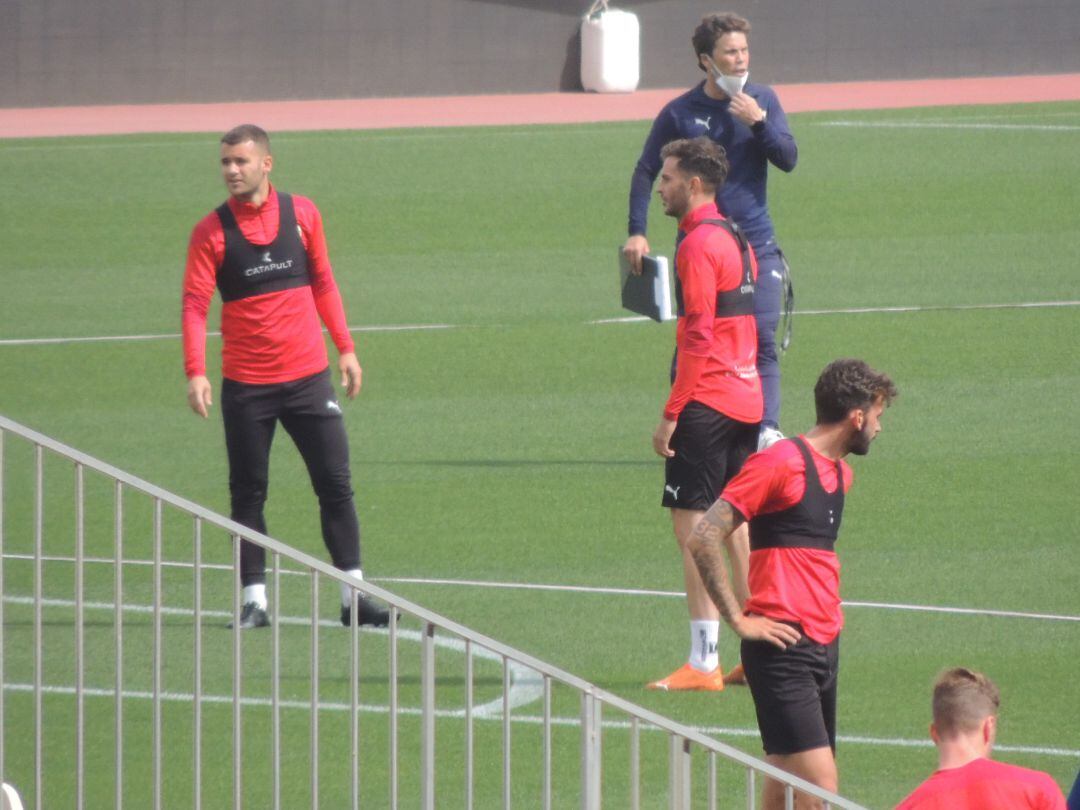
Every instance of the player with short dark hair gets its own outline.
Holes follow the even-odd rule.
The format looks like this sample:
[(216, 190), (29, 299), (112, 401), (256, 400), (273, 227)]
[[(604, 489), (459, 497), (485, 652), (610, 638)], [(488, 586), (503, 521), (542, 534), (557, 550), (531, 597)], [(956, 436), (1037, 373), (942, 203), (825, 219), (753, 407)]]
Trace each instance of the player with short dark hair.
[[(678, 308), (676, 374), (653, 440), (654, 451), (665, 458), (665, 483), (662, 504), (670, 510), (674, 533), (681, 552), (690, 620), (691, 644), (687, 663), (667, 677), (649, 684), (649, 689), (722, 691), (725, 681), (718, 654), (719, 614), (706, 592), (686, 548), (687, 538), (722, 488), (756, 447), (761, 410), (761, 389), (755, 364), (757, 339), (753, 308), (754, 280), (758, 269), (742, 231), (720, 216), (714, 200), (727, 175), (728, 165), (723, 148), (705, 137), (666, 144), (658, 191), (667, 214), (677, 219), (685, 235), (676, 256), (676, 300)], [(736, 581), (745, 582), (746, 531), (735, 537), (740, 563)]]
[(1065, 798), (1054, 780), (1046, 773), (991, 760), (990, 756), (996, 737), (1001, 692), (991, 679), (982, 673), (961, 666), (943, 671), (936, 680), (933, 689), (930, 735), (938, 749), (939, 765), (936, 771), (897, 806), (897, 810), (1066, 810)]
[(697, 67), (706, 73), (704, 81), (667, 104), (656, 117), (633, 172), (629, 198), (628, 237), (622, 249), (635, 271), (640, 271), (641, 257), (650, 251), (646, 235), (650, 194), (663, 162), (662, 146), (674, 140), (705, 136), (724, 147), (730, 167), (729, 175), (715, 197), (720, 213), (743, 229), (759, 264), (754, 303), (758, 332), (758, 366), (764, 400), (759, 448), (779, 438), (781, 399), (779, 358), (776, 337), (788, 275), (787, 265), (776, 239), (767, 201), (767, 178), (769, 164), (789, 173), (797, 164), (797, 146), (778, 98), (770, 86), (749, 82), (749, 21), (735, 13), (706, 14), (691, 36)]
[[(880, 416), (898, 393), (891, 379), (860, 360), (842, 359), (827, 365), (815, 387), (815, 402), (822, 417), (807, 434), (779, 441), (750, 457), (695, 528), (687, 544), (706, 589), (724, 619), (741, 638), (742, 665), (753, 697), (767, 762), (833, 792), (839, 787), (835, 761), (838, 639), (843, 623), (839, 591), (839, 562), (834, 549), (853, 472), (842, 459), (850, 453), (864, 455), (880, 429)], [(725, 549), (730, 558), (731, 536), (749, 525), (749, 598), (739, 599), (725, 570)], [(767, 779), (763, 795), (763, 808), (773, 810), (784, 806), (783, 785)]]
[[(270, 448), (278, 422), (289, 433), (305, 461), (319, 504), (323, 539), (336, 567), (362, 580), (358, 523), (351, 485), (348, 444), (341, 407), (332, 385), (322, 330), (324, 322), (339, 353), (338, 369), (349, 400), (359, 394), (362, 374), (328, 256), (321, 215), (310, 199), (278, 191), (269, 181), (273, 160), (267, 132), (250, 123), (234, 128), (221, 137), (220, 166), (230, 198), (196, 225), (190, 237), (183, 287), (182, 323), (189, 406), (205, 419), (212, 404), (212, 388), (205, 371), (206, 316), (216, 288), (222, 296), (222, 410), (228, 459), (232, 520), (266, 534), (263, 510), (267, 495)], [(246, 541), (241, 544), (242, 629), (268, 626), (264, 548)], [(356, 618), (360, 624), (386, 625), (389, 611), (361, 595)], [(351, 624), (351, 590), (343, 586), (341, 621)]]

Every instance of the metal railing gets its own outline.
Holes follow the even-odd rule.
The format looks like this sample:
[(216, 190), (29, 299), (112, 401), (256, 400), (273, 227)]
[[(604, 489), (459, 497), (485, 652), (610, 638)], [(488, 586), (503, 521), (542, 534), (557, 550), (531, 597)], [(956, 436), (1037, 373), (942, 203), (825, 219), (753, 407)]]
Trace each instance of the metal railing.
[[(672, 721), (370, 583), (356, 583), (332, 566), (0, 416), (0, 780), (17, 786), (28, 807), (295, 807), (300, 806), (509, 808), (515, 803), (556, 807), (693, 807), (757, 806), (759, 785), (767, 778), (784, 783), (788, 808), (797, 789), (840, 809), (860, 807), (686, 726)], [(269, 553), (270, 633), (240, 631), (239, 540), (260, 543)], [(320, 619), (320, 593), (350, 584), (355, 618), (359, 592), (388, 603), (392, 619), (387, 630), (329, 627), (339, 622)], [(206, 608), (208, 595), (222, 603), (232, 589), (229, 614)], [(402, 650), (412, 640), (419, 644), (419, 662)], [(321, 636), (333, 632), (340, 643), (321, 644)], [(227, 635), (219, 628), (226, 617), (233, 623)], [(70, 476), (73, 490), (54, 484)], [(540, 714), (523, 712), (536, 703)]]

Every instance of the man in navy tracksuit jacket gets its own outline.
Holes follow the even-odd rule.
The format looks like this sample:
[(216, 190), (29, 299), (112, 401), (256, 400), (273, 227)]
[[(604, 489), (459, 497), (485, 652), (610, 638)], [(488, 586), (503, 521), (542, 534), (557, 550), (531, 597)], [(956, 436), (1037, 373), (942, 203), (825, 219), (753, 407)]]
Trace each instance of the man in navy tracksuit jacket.
[(759, 335), (757, 364), (765, 400), (762, 428), (763, 446), (780, 437), (780, 379), (775, 333), (779, 322), (785, 265), (775, 238), (766, 193), (768, 163), (790, 173), (797, 163), (797, 147), (776, 94), (770, 87), (749, 83), (748, 21), (734, 14), (707, 15), (695, 31), (692, 40), (700, 67), (707, 73), (705, 81), (667, 104), (656, 117), (633, 175), (630, 192), (629, 237), (623, 249), (635, 266), (649, 249), (646, 237), (647, 215), (653, 184), (661, 166), (660, 151), (668, 141), (706, 135), (724, 147), (730, 166), (729, 177), (716, 198), (720, 212), (743, 228), (755, 253), (759, 268), (754, 307)]

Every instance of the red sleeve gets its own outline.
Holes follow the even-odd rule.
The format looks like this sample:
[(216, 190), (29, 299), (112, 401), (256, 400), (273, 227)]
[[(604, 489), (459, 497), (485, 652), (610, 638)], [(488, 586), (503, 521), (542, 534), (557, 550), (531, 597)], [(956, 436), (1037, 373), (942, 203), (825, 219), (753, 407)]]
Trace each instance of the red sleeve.
[(681, 320), (677, 342), (679, 353), (708, 357), (712, 350), (717, 290), (716, 272), (704, 250), (707, 240), (698, 236), (699, 231), (688, 236), (680, 247), (677, 258), (677, 270), (682, 288), (683, 307), (685, 315)]
[(312, 293), (319, 316), (327, 328), (334, 343), (340, 353), (354, 352), (354, 343), (348, 328), (343, 302), (332, 271), (320, 212), (312, 201), (304, 197), (294, 195), (294, 206), (298, 223), (301, 229), (307, 251)]
[[(782, 502), (789, 473), (786, 460), (775, 453), (762, 452), (751, 455), (739, 472), (724, 488), (721, 497), (748, 521), (757, 515), (766, 512), (776, 511), (792, 504)], [(800, 495), (792, 503), (798, 502)]]
[(224, 252), (224, 237), (218, 216), (213, 212), (201, 220), (193, 229), (189, 242), (182, 292), (182, 327), (185, 375), (189, 378), (206, 374), (205, 355), (206, 323), (207, 315), (216, 287), (216, 273)]
[(708, 358), (684, 353), (680, 350), (677, 360), (677, 366), (676, 377), (663, 412), (663, 417), (668, 420), (675, 421), (688, 403), (707, 364)]
[(679, 317), (676, 341), (678, 351), (676, 375), (663, 415), (665, 419), (676, 420), (692, 396), (707, 365), (712, 349), (715, 318), (716, 292), (715, 274), (701, 247), (702, 241), (696, 234), (684, 240), (678, 252), (676, 264), (682, 290), (684, 314)]

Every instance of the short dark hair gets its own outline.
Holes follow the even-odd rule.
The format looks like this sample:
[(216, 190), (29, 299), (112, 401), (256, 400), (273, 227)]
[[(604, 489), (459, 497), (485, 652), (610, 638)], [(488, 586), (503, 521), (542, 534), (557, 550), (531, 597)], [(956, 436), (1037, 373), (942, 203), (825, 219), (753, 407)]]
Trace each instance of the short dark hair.
[(834, 424), (843, 420), (852, 409), (867, 409), (880, 399), (887, 407), (898, 394), (898, 390), (890, 378), (886, 375), (873, 369), (862, 360), (848, 358), (834, 361), (825, 368), (819, 377), (814, 390), (817, 424)]
[(691, 139), (681, 139), (669, 142), (661, 149), (661, 159), (665, 160), (670, 157), (675, 157), (681, 170), (691, 176), (699, 177), (707, 189), (716, 190), (723, 186), (729, 172), (729, 165), (724, 148), (704, 135)]
[(233, 146), (250, 141), (261, 147), (269, 154), (270, 150), (270, 141), (269, 136), (265, 130), (255, 124), (242, 124), (231, 129), (223, 135), (220, 142), (223, 144)]
[(987, 716), (997, 716), (1000, 705), (1000, 690), (989, 677), (979, 672), (962, 667), (957, 667), (941, 672), (934, 683), (932, 703), (933, 721), (939, 735), (949, 737), (976, 730)]
[(692, 43), (700, 68), (704, 70), (700, 63), (700, 55), (705, 54), (712, 56), (715, 49), (717, 40), (724, 35), (737, 32), (748, 35), (751, 29), (749, 21), (745, 18), (737, 14), (729, 12), (720, 12), (705, 15), (692, 35)]

